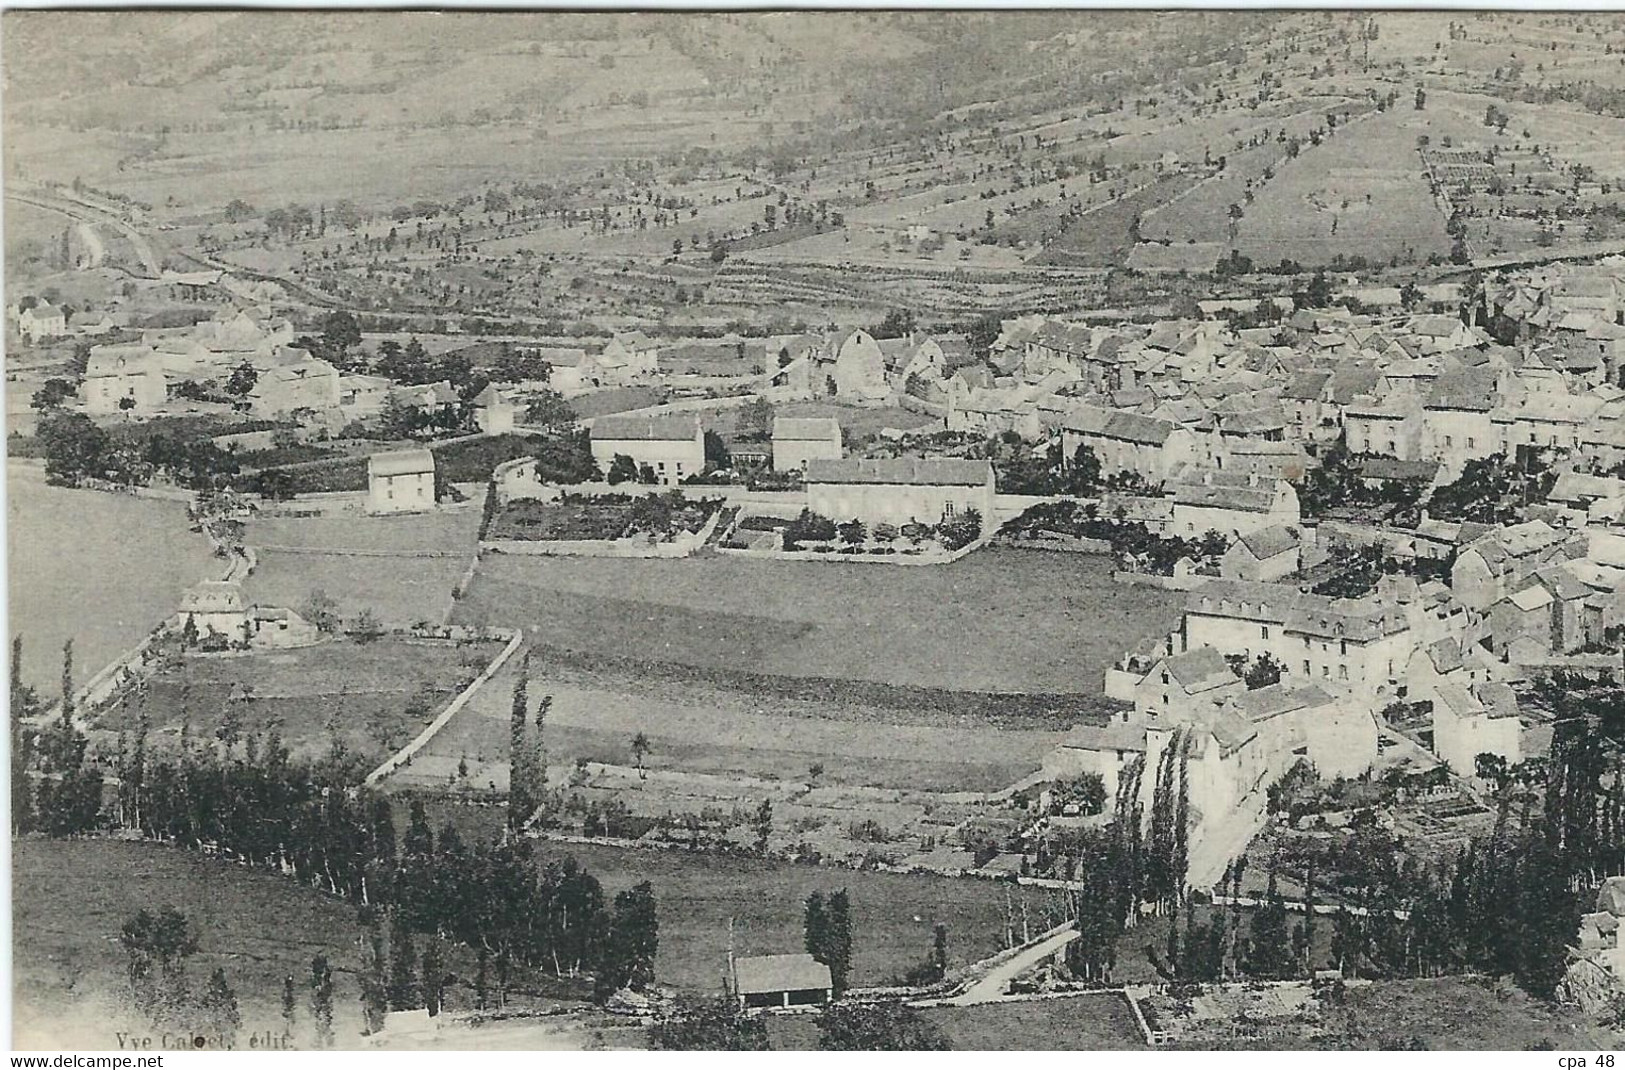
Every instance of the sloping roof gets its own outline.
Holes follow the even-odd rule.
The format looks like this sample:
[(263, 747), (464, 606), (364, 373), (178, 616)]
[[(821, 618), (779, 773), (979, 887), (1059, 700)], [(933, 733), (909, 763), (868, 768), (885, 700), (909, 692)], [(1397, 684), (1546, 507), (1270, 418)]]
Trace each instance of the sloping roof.
[(1333, 697), (1316, 685), (1296, 686), (1281, 682), (1266, 687), (1245, 692), (1232, 700), (1235, 706), (1252, 721), (1257, 722), (1294, 710), (1314, 708), (1333, 702)]
[(1236, 485), (1225, 483), (1177, 483), (1170, 488), (1174, 505), (1250, 512), (1267, 513), (1274, 507), (1279, 491), (1278, 481), (1263, 480), (1257, 485)]
[(210, 580), (201, 582), (183, 593), (180, 608), (182, 613), (202, 612), (211, 613), (244, 611), (247, 605), (241, 585), (233, 581)]
[(1425, 405), (1431, 409), (1446, 409), (1487, 412), (1494, 408), (1497, 400), (1495, 387), (1496, 381), (1494, 370), (1487, 367), (1459, 367), (1443, 371), (1434, 382)]
[(1283, 623), (1309, 596), (1292, 587), (1253, 581), (1222, 579), (1211, 579), (1190, 593), (1185, 604), (1186, 611), (1211, 616), (1223, 616), (1249, 620)]
[(810, 954), (798, 953), (738, 958), (734, 964), (735, 989), (740, 995), (749, 994), (827, 989), (831, 988), (831, 974), (828, 966), (815, 960)]
[(412, 449), (371, 455), (368, 459), (369, 476), (388, 476), (428, 473), (435, 471), (435, 462), (433, 454), (429, 449)]
[(1083, 724), (1074, 726), (1059, 744), (1063, 748), (1095, 751), (1130, 751), (1143, 752), (1146, 748), (1144, 725), (1126, 723), (1115, 720), (1104, 725)]
[(1551, 592), (1543, 585), (1537, 583), (1513, 594), (1508, 600), (1519, 609), (1527, 612), (1538, 610), (1550, 605), (1553, 600)]
[(1161, 667), (1189, 693), (1195, 694), (1225, 686), (1235, 685), (1241, 682), (1219, 651), (1209, 646), (1200, 646), (1183, 653), (1171, 656), (1163, 660)]
[(1285, 399), (1303, 401), (1311, 401), (1320, 398), (1326, 389), (1328, 383), (1333, 377), (1333, 372), (1326, 370), (1306, 370), (1295, 373), (1287, 382), (1280, 395)]
[(1257, 559), (1261, 561), (1296, 549), (1301, 542), (1298, 530), (1283, 524), (1255, 530), (1241, 536), (1240, 543)]
[(701, 428), (699, 417), (690, 415), (665, 414), (650, 416), (608, 415), (595, 418), (589, 437), (594, 440), (634, 441), (688, 441), (700, 438)]
[(1440, 465), (1436, 461), (1414, 460), (1404, 460), (1378, 455), (1359, 458), (1355, 463), (1361, 478), (1377, 480), (1420, 481), (1430, 482), (1436, 478)]
[(1143, 444), (1161, 446), (1179, 426), (1171, 421), (1129, 412), (1114, 412), (1102, 432), (1105, 437)]
[(775, 417), (772, 428), (772, 438), (776, 441), (810, 441), (839, 443), (841, 439), (841, 430), (838, 419), (831, 417), (815, 418)]
[(992, 470), (989, 461), (951, 458), (900, 457), (877, 459), (814, 459), (809, 461), (804, 482), (811, 484), (930, 485), (939, 486), (983, 486), (991, 479)]

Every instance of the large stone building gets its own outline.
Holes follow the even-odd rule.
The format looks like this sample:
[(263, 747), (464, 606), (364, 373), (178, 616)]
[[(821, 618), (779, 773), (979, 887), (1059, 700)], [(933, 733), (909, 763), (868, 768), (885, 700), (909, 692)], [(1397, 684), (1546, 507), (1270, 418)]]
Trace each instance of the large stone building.
[(691, 415), (664, 414), (652, 416), (619, 415), (599, 417), (594, 421), (590, 434), (591, 451), (599, 468), (607, 474), (618, 456), (626, 456), (640, 468), (647, 466), (654, 475), (656, 482), (666, 485), (676, 485), (689, 476), (700, 474), (705, 468), (704, 432), (699, 417)]
[(856, 518), (868, 524), (886, 523), (899, 526), (912, 523), (933, 525), (973, 509), (981, 515), (984, 527), (992, 522), (995, 494), (992, 464), (984, 460), (903, 457), (888, 459), (813, 460), (808, 462), (805, 479), (811, 511), (839, 522)]

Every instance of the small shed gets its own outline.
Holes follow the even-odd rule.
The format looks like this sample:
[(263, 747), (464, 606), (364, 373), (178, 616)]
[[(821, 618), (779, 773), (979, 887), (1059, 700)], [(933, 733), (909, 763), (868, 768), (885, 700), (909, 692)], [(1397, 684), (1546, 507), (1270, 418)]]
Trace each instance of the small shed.
[(829, 967), (805, 953), (738, 958), (732, 964), (733, 993), (743, 1008), (814, 1006), (828, 1003), (832, 997), (832, 981)]

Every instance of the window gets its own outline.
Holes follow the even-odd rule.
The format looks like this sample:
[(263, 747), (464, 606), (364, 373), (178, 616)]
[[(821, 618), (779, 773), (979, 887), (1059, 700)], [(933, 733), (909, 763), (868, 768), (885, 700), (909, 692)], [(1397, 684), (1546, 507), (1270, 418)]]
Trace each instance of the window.
[(1444, 444), (1446, 448), (1450, 448), (1453, 444), (1452, 436), (1446, 435), (1444, 438)]
[(1339, 640), (1339, 650), (1340, 656), (1346, 657), (1348, 654), (1348, 645), (1346, 640)]
[(1474, 448), (1476, 443), (1474, 437), (1469, 436), (1466, 441), (1467, 447), (1470, 449)]
[(1268, 640), (1270, 638), (1269, 627), (1266, 625), (1261, 625), (1261, 638)]
[(1347, 681), (1348, 677), (1348, 670), (1346, 664), (1339, 664), (1339, 674), (1338, 672), (1339, 679)]
[(1329, 666), (1325, 665), (1322, 665), (1322, 674), (1323, 678), (1330, 676)]
[(1168, 694), (1164, 693), (1161, 697), (1162, 704), (1165, 706), (1169, 705), (1169, 698)]
[(956, 510), (954, 501), (946, 501), (943, 507), (943, 516), (947, 518), (954, 517)]
[(1306, 676), (1312, 675), (1311, 664), (1307, 659), (1303, 661), (1303, 671)]

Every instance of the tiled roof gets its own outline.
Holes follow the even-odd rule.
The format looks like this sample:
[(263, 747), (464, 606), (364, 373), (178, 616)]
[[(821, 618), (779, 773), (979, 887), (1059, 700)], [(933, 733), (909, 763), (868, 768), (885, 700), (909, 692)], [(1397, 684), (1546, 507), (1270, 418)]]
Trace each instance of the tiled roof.
[(828, 966), (815, 960), (810, 954), (799, 953), (739, 958), (734, 963), (735, 986), (739, 995), (829, 989), (831, 985), (831, 974)]
[(838, 419), (831, 417), (815, 418), (775, 417), (772, 428), (772, 438), (776, 441), (796, 441), (841, 442), (841, 430)]
[(699, 417), (671, 414), (649, 416), (608, 415), (594, 419), (590, 437), (594, 440), (637, 441), (687, 441), (699, 438), (701, 433)]
[(371, 455), (368, 459), (369, 476), (388, 476), (434, 472), (435, 462), (432, 452), (427, 449), (414, 449)]
[(991, 477), (992, 469), (988, 461), (951, 458), (900, 457), (877, 459), (815, 459), (808, 462), (805, 481), (809, 484), (931, 485), (942, 486), (983, 486)]

